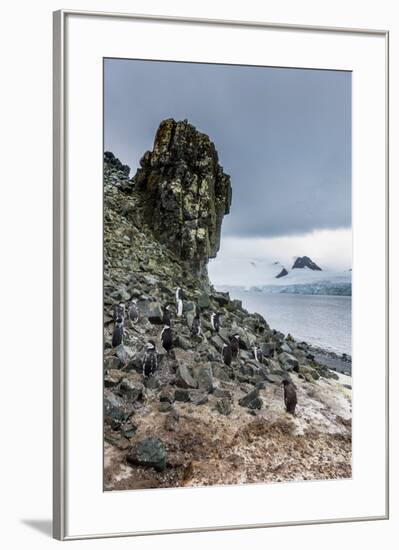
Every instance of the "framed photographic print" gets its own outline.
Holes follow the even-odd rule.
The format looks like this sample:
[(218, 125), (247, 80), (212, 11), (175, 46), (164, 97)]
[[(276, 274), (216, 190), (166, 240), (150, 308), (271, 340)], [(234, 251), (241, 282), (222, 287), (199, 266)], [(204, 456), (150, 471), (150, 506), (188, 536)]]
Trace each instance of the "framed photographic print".
[(207, 20), (67, 11), (54, 13), (54, 319), (54, 537), (64, 540), (71, 539), (381, 519), (388, 518), (387, 204), (388, 176), (388, 32), (382, 30), (289, 26), (262, 22)]

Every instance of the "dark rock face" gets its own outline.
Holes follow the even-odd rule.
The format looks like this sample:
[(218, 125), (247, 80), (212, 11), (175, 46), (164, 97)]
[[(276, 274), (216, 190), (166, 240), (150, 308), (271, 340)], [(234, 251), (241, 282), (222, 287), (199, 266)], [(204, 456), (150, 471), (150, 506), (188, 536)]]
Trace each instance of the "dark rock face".
[(304, 268), (306, 267), (312, 270), (318, 271), (322, 271), (322, 269), (314, 262), (308, 257), (306, 256), (302, 256), (304, 257), (298, 257), (295, 261), (293, 265), (292, 269), (300, 268)]
[(124, 175), (129, 176), (130, 171), (130, 167), (127, 165), (123, 165), (120, 161), (120, 160), (115, 157), (113, 153), (108, 151), (104, 153), (104, 161), (115, 169), (123, 173)]
[(284, 268), (282, 268), (282, 269), (278, 275), (277, 274), (275, 278), (281, 278), (287, 275), (288, 275), (288, 271)]
[(168, 119), (161, 122), (155, 137), (153, 151), (145, 153), (140, 162), (141, 167), (133, 178), (135, 192), (140, 196), (144, 219), (160, 242), (165, 243), (176, 255), (179, 259), (186, 263), (194, 274), (202, 277), (206, 275), (205, 268), (209, 258), (215, 257), (220, 247), (221, 226), (224, 215), (229, 213), (232, 193), (229, 176), (225, 174), (218, 161), (218, 155), (214, 145), (206, 134), (200, 132), (186, 121), (177, 121)]

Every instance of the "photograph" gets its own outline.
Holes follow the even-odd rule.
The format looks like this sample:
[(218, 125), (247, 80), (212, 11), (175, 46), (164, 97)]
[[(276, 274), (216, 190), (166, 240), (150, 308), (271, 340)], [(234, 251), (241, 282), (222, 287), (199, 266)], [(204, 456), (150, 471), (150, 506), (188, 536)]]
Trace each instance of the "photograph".
[(352, 71), (114, 58), (103, 58), (103, 490), (112, 491), (337, 480), (352, 478)]

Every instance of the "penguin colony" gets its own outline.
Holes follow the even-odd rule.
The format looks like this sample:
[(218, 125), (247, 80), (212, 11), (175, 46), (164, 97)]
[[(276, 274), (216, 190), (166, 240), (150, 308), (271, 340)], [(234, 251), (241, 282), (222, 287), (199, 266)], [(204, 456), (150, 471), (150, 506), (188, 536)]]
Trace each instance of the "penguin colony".
[[(131, 300), (127, 306), (123, 303), (115, 304), (113, 317), (114, 323), (112, 338), (112, 347), (115, 348), (123, 344), (124, 326), (126, 317), (133, 326), (140, 321), (140, 313), (136, 300)], [(163, 307), (163, 327), (160, 335), (161, 343), (168, 356), (173, 348), (174, 337), (171, 325), (172, 307), (170, 303)], [(144, 378), (148, 378), (154, 375), (158, 367), (158, 359), (155, 341), (151, 339), (147, 343), (142, 362), (142, 373)], [(230, 366), (233, 360), (238, 358), (240, 347), (240, 334), (234, 334), (230, 339), (230, 344), (224, 344), (221, 353), (221, 360), (226, 366)], [(289, 379), (285, 379), (282, 383), (284, 394), (284, 402), (287, 413), (294, 415), (297, 403), (297, 395), (294, 383)], [(202, 337), (201, 312), (197, 304), (191, 328), (191, 337)], [(183, 311), (183, 295), (181, 287), (177, 287), (175, 292), (176, 310), (176, 316), (181, 318)], [(213, 312), (210, 317), (212, 332), (219, 333), (222, 316), (220, 312)], [(263, 354), (259, 344), (255, 343), (253, 350), (253, 356), (256, 362), (263, 363)]]

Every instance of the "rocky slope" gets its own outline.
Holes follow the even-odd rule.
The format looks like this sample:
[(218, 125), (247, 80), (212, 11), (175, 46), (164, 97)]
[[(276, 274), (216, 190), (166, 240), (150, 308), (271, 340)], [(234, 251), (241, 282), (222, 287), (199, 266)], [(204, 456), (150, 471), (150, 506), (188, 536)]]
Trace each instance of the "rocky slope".
[[(186, 122), (163, 121), (155, 137), (153, 152), (146, 152), (134, 177), (129, 180), (129, 169), (107, 152), (104, 157), (104, 401), (105, 489), (123, 489), (351, 477), (351, 396), (350, 379), (337, 374), (317, 362), (308, 346), (273, 330), (261, 316), (244, 310), (239, 301), (231, 300), (228, 293), (216, 292), (208, 281), (206, 266), (209, 258), (218, 252), (223, 216), (229, 211), (231, 200), (230, 180), (219, 164), (215, 148), (208, 138)], [(123, 344), (112, 348), (114, 305), (136, 299), (140, 316), (137, 324), (125, 319)], [(285, 412), (281, 381), (289, 377), (297, 387), (298, 403), (295, 417)], [(143, 378), (142, 364), (146, 343), (152, 339), (156, 343), (158, 366), (154, 376)], [(234, 333), (241, 337), (238, 356), (229, 367), (221, 361), (221, 349)], [(160, 339), (167, 304), (172, 308), (173, 349), (167, 354)], [(183, 294), (183, 315), (176, 316), (175, 287), (181, 287)], [(201, 335), (192, 335), (191, 330), (196, 311), (200, 311), (202, 328)], [(222, 313), (220, 333), (213, 332), (210, 319), (213, 312)], [(254, 360), (253, 345), (259, 343), (264, 356), (261, 362)]]

